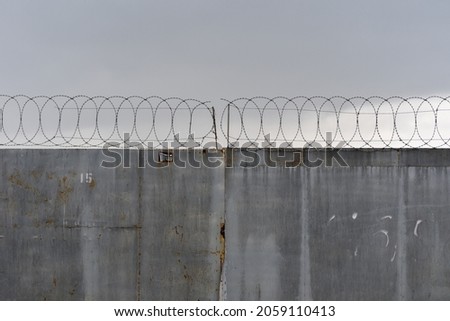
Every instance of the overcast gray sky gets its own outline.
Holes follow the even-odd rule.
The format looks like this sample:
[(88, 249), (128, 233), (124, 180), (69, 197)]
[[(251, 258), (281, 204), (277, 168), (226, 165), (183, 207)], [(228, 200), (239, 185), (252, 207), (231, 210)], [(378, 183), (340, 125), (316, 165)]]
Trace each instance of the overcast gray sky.
[(151, 95), (191, 97), (202, 99), (235, 98), (242, 96), (353, 95), (450, 95), (450, 33), (450, 1), (383, 0), (369, 1), (344, 0), (336, 1), (191, 0), (137, 1), (67, 1), (55, 0), (25, 1), (1, 1), (0, 16), (0, 92), (7, 94), (50, 95), (56, 94), (119, 95)]

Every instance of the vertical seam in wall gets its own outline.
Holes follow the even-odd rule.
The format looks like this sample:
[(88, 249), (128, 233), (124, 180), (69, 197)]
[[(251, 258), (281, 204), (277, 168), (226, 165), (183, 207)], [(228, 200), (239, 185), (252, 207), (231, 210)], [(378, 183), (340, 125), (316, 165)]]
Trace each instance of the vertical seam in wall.
[(301, 219), (300, 217), (301, 225), (301, 233), (300, 256), (300, 280), (299, 299), (303, 301), (308, 300), (312, 300), (311, 285), (310, 255), (309, 238), (309, 211), (308, 196), (306, 188), (308, 181), (310, 172), (308, 171), (311, 169), (305, 169), (301, 178)]
[[(406, 258), (407, 254), (406, 241), (406, 208), (407, 200), (404, 198), (407, 197), (408, 189), (407, 191), (408, 186), (407, 182), (408, 174), (408, 167), (401, 167), (398, 161), (397, 168), (400, 172), (399, 192), (398, 207), (397, 232), (397, 248), (398, 252), (397, 263), (397, 300), (407, 300), (407, 265)], [(402, 156), (400, 155), (401, 151), (398, 149), (398, 160)]]
[(227, 173), (227, 165), (229, 148), (225, 148), (223, 151), (223, 177), (224, 181), (223, 202), (223, 216), (220, 220), (219, 241), (220, 239), (220, 256), (219, 254), (220, 266), (219, 284), (218, 293), (218, 300), (222, 301), (227, 299), (226, 280), (225, 270), (226, 250), (226, 208), (227, 208), (226, 204), (227, 196), (226, 198), (227, 188), (227, 179), (226, 181)]
[[(138, 220), (136, 228), (137, 238), (137, 260), (136, 283), (136, 300), (139, 301), (141, 300), (141, 254), (142, 256), (141, 248), (142, 238), (141, 231), (143, 220), (142, 198), (143, 178), (143, 169), (139, 165), (137, 166), (138, 184)], [(138, 149), (138, 157), (139, 159), (138, 164), (143, 164), (141, 157), (144, 158), (144, 153), (142, 149)]]

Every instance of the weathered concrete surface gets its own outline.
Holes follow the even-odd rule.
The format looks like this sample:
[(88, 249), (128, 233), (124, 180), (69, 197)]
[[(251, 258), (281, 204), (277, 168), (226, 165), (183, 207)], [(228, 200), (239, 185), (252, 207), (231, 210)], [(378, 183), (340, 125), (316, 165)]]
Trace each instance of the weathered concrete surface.
[[(220, 275), (220, 223), (223, 212), (223, 169), (183, 169), (170, 166), (151, 170), (139, 168), (135, 161), (130, 168), (105, 169), (99, 166), (104, 157), (100, 150), (1, 150), (0, 157), (2, 178), (0, 184), (0, 299), (41, 300), (147, 300), (154, 299), (205, 300), (218, 299)], [(92, 173), (92, 183), (81, 183), (81, 175)], [(132, 151), (132, 161), (137, 160), (137, 151)]]
[[(433, 151), (435, 158), (431, 160), (426, 150), (401, 150), (357, 151), (349, 150), (341, 153), (350, 166), (346, 167), (284, 168), (268, 168), (264, 166), (245, 168), (234, 167), (226, 170), (227, 263), (226, 268), (228, 299), (235, 300), (249, 299), (254, 300), (291, 299), (312, 300), (450, 300), (450, 179), (448, 166), (450, 162), (449, 151)], [(243, 157), (235, 149), (233, 157), (235, 164)], [(427, 166), (423, 159), (429, 160), (433, 166)], [(315, 155), (324, 158), (323, 151)], [(265, 151), (259, 151), (263, 160)]]
[[(223, 246), (220, 240), (220, 226), (224, 219), (224, 171), (222, 166), (218, 168), (193, 168), (188, 166), (180, 168), (170, 163), (167, 167), (155, 169), (145, 168), (140, 170), (142, 174), (142, 214), (140, 279), (142, 295), (141, 300), (215, 300), (219, 299), (220, 281), (220, 257)], [(193, 151), (200, 161), (204, 155), (201, 151)], [(186, 154), (182, 152), (181, 158), (185, 159)]]
[[(189, 157), (205, 161), (207, 154), (202, 149), (173, 155), (175, 162), (159, 162), (156, 168), (137, 166), (150, 156), (145, 152), (131, 151), (130, 168), (101, 168), (100, 163), (108, 158), (99, 150), (1, 150), (0, 221), (0, 300), (209, 300), (221, 299), (236, 300), (361, 300), (450, 300), (450, 150), (345, 150), (340, 153), (349, 166), (340, 168), (334, 160), (331, 166), (305, 167), (305, 160), (326, 159), (325, 151), (283, 150), (258, 150), (259, 163), (252, 167), (250, 162), (239, 165), (240, 160), (248, 160), (239, 149), (217, 155), (224, 163), (212, 168), (203, 165), (198, 168), (176, 166), (178, 160)], [(86, 173), (91, 173), (93, 180), (86, 183)], [(159, 152), (152, 151), (150, 157), (158, 159)]]

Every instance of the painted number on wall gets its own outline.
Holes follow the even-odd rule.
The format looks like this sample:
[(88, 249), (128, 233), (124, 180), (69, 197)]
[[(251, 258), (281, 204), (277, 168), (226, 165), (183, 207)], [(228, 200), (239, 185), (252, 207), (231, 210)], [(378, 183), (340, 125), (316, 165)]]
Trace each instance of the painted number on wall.
[(80, 176), (80, 183), (85, 183), (90, 184), (92, 181), (92, 173), (81, 173)]

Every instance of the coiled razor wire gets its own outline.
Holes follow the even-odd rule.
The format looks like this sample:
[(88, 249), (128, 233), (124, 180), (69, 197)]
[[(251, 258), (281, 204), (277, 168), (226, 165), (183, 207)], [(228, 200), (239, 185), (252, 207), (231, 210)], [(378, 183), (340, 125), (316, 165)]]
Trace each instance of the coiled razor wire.
[[(49, 147), (76, 148), (103, 147), (107, 144), (122, 144), (128, 140), (145, 148), (169, 148), (174, 145), (185, 147), (194, 146), (201, 147), (213, 142), (216, 146), (243, 147), (247, 146), (262, 147), (288, 147), (335, 146), (352, 148), (450, 148), (450, 97), (431, 96), (427, 98), (394, 96), (387, 98), (377, 96), (348, 98), (340, 96), (328, 97), (264, 97), (242, 98), (232, 100), (222, 99), (215, 107), (211, 102), (192, 99), (132, 96), (128, 97), (116, 96), (49, 96), (0, 95), (0, 147)], [(182, 143), (190, 140), (195, 141), (196, 145)]]
[(177, 137), (181, 140), (180, 134), (194, 132), (194, 125), (198, 135), (194, 138), (202, 145), (206, 139), (214, 137), (214, 131), (212, 118), (213, 112), (208, 103), (193, 99), (169, 98), (162, 98), (157, 96), (145, 97), (136, 96), (128, 97), (115, 96), (107, 97), (100, 96), (90, 97), (81, 95), (72, 97), (62, 95), (49, 97), (45, 96), (28, 97), (23, 95), (15, 96), (0, 95), (1, 104), (0, 145), (5, 146), (83, 147), (103, 147), (107, 143), (122, 143), (126, 140), (141, 144), (145, 147), (171, 147), (166, 145)]
[(245, 142), (249, 145), (257, 145), (263, 142), (268, 146), (286, 146), (299, 147), (336, 145), (349, 148), (438, 148), (449, 147), (450, 133), (450, 97), (433, 96), (428, 98), (416, 97), (405, 98), (397, 96), (385, 98), (379, 96), (346, 98), (341, 96), (327, 97), (316, 96), (312, 97), (299, 96), (294, 98), (280, 97), (270, 98), (264, 97), (242, 98), (231, 100), (222, 100), (226, 107), (223, 111), (220, 123), (221, 132), (227, 139), (227, 143), (232, 146)]

